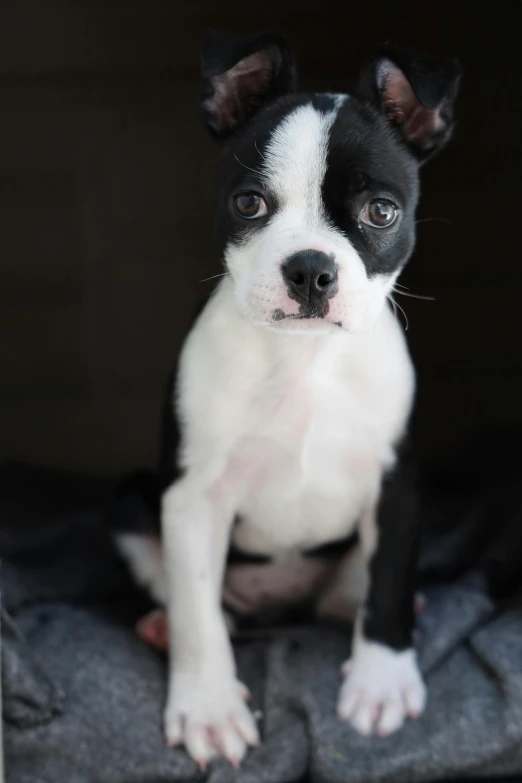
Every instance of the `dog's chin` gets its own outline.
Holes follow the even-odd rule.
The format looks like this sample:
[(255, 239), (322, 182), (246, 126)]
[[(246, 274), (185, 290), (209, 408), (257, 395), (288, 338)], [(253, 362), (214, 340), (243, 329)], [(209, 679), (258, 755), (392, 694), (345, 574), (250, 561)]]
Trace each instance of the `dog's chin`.
[(343, 327), (342, 322), (335, 322), (330, 319), (318, 317), (289, 316), (281, 318), (273, 318), (265, 320), (256, 320), (255, 324), (277, 332), (295, 335), (322, 335), (334, 332), (339, 332)]
[(288, 312), (280, 307), (268, 308), (260, 308), (250, 303), (241, 303), (236, 299), (237, 306), (243, 317), (254, 326), (276, 332), (295, 335), (320, 335), (345, 333), (355, 335), (365, 332), (371, 328), (380, 315), (385, 301), (383, 296), (382, 301), (374, 299), (363, 303), (365, 307), (338, 307), (332, 308), (322, 316)]

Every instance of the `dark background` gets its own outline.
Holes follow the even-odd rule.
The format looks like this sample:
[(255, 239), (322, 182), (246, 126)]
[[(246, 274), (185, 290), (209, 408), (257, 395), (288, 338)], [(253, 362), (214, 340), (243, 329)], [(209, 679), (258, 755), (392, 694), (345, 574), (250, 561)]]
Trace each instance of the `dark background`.
[(479, 3), (313, 2), (307, 0), (254, 3), (158, 0), (99, 2), (92, 0), (1, 0), (0, 11), (0, 457), (107, 473), (155, 463), (158, 443), (160, 402), (164, 380), (178, 349), (196, 300), (213, 284), (199, 282), (221, 270), (211, 237), (212, 203), (217, 152), (198, 121), (199, 43), (203, 30), (216, 27), (243, 32), (277, 31), (289, 35), (298, 56), (303, 86), (334, 91), (349, 91), (361, 63), (387, 41), (432, 54), (459, 56), (465, 72), (453, 145), (425, 168), (417, 250), (402, 282), (415, 293), (437, 297), (435, 302), (400, 299), (411, 323), (408, 334), (419, 376), (418, 419), (421, 452), (426, 458), (439, 457), (468, 434), (491, 426), (522, 425), (521, 233), (521, 55), (522, 2), (504, 0), (479, 11)]

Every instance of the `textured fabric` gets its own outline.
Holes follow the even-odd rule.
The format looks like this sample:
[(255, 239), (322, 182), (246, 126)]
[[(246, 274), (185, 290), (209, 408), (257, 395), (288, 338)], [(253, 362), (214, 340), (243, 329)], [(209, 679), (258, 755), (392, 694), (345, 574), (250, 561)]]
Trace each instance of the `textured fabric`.
[[(204, 776), (181, 749), (165, 749), (160, 721), (166, 688), (166, 660), (136, 638), (132, 625), (148, 604), (134, 587), (111, 545), (100, 514), (108, 487), (102, 482), (77, 482), (71, 494), (67, 478), (43, 480), (39, 475), (11, 469), (0, 474), (0, 549), (2, 553), (4, 723), (7, 783), (159, 783), (203, 780)], [(263, 744), (251, 752), (238, 773), (221, 760), (212, 764), (207, 778), (213, 783), (281, 783), (308, 780), (317, 783), (356, 783), (424, 781), (522, 773), (522, 604), (513, 599), (499, 610), (472, 580), (430, 590), (417, 630), (421, 664), (427, 679), (430, 701), (425, 715), (388, 739), (363, 738), (335, 718), (335, 702), (340, 682), (339, 667), (349, 653), (350, 631), (329, 626), (299, 627), (247, 633), (235, 643), (240, 676), (253, 691), (252, 706), (260, 722)]]

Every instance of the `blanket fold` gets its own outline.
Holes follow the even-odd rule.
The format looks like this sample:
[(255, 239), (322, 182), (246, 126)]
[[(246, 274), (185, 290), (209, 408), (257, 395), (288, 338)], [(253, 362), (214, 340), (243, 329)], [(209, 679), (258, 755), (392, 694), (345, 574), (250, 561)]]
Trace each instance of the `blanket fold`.
[[(162, 713), (166, 689), (166, 660), (141, 642), (134, 633), (134, 622), (151, 605), (136, 589), (113, 547), (102, 516), (111, 483), (76, 479), (11, 468), (0, 471), (0, 553), (2, 557), (2, 642), (7, 783), (171, 783), (204, 780), (205, 776), (181, 749), (166, 749), (162, 734)], [(350, 653), (350, 629), (325, 625), (288, 627), (244, 633), (235, 643), (239, 674), (253, 692), (252, 707), (262, 730), (263, 745), (251, 751), (238, 772), (221, 760), (212, 764), (205, 778), (213, 783), (287, 783), (307, 780), (313, 783), (392, 783), (495, 777), (522, 773), (522, 603), (516, 594), (496, 605), (486, 593), (482, 579), (472, 579), (467, 578), (426, 590), (426, 605), (418, 620), (417, 636), (420, 659), (430, 697), (426, 714), (387, 739), (362, 737), (335, 717), (335, 706), (340, 680), (340, 666)], [(444, 515), (449, 509), (447, 497), (444, 506), (428, 513)], [(454, 505), (461, 513), (462, 500)]]

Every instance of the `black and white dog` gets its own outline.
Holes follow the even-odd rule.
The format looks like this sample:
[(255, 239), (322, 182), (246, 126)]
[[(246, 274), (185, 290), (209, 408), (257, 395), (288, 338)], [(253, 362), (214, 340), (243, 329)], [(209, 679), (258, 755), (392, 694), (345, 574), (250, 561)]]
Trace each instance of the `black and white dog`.
[[(238, 615), (259, 614), (297, 602), (310, 602), (319, 614), (346, 617), (354, 600), (359, 603), (351, 658), (344, 668), (337, 713), (362, 733), (389, 734), (423, 711), (427, 697), (412, 644), (414, 572), (418, 533), (412, 470), (404, 444), (416, 382), (406, 343), (387, 301), (414, 247), (419, 165), (449, 141), (460, 70), (454, 62), (417, 59), (389, 51), (364, 69), (356, 95), (296, 93), (294, 65), (287, 44), (278, 37), (233, 38), (213, 35), (204, 43), (202, 113), (210, 132), (224, 144), (215, 224), (226, 271), (186, 339), (167, 405), (161, 508), (164, 573), (140, 536), (122, 535), (119, 543), (137, 577), (168, 607), (171, 663), (165, 723), (169, 743), (182, 743), (201, 765), (220, 754), (236, 765), (258, 740), (256, 725), (245, 703), (246, 689), (238, 680), (222, 601)], [(356, 533), (356, 548), (343, 547)]]

